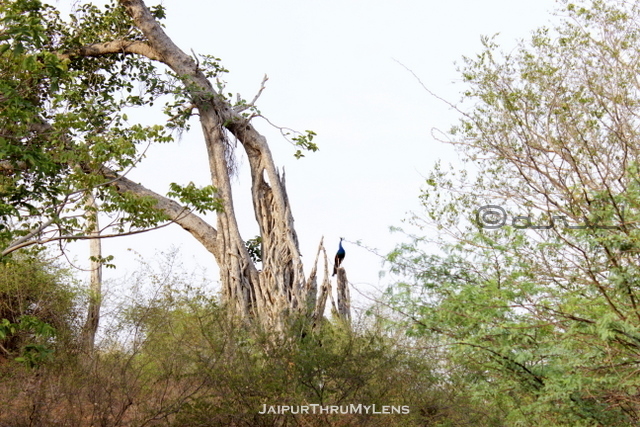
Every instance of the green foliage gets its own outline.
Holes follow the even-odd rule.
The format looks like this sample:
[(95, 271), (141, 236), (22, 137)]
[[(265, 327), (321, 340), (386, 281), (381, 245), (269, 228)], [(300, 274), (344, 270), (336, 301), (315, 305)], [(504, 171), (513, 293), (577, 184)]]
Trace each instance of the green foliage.
[[(292, 319), (283, 332), (267, 331), (236, 318), (209, 293), (210, 284), (192, 272), (182, 270), (174, 251), (159, 259), (156, 267), (143, 261), (134, 275), (123, 282), (130, 291), (118, 305), (109, 307), (118, 317), (105, 322), (100, 343), (89, 359), (78, 353), (75, 346), (59, 346), (61, 327), (55, 333), (36, 315), (12, 322), (0, 321), (0, 330), (16, 335), (28, 332), (30, 339), (15, 352), (14, 363), (0, 363), (0, 423), (8, 425), (72, 425), (135, 426), (152, 425), (160, 419), (164, 425), (179, 426), (208, 425), (295, 426), (361, 425), (367, 426), (474, 425), (499, 426), (495, 413), (471, 402), (460, 379), (470, 374), (444, 364), (439, 349), (424, 340), (396, 336), (382, 319), (371, 317), (353, 321), (352, 327), (326, 320), (314, 331), (304, 318)], [(259, 414), (264, 405), (387, 405), (408, 406), (411, 413), (402, 415), (342, 414)], [(28, 392), (23, 392), (25, 383), (30, 385)]]
[(113, 264), (111, 264), (111, 261), (113, 261), (115, 257), (113, 255), (109, 255), (105, 257), (99, 256), (91, 256), (89, 257), (90, 261), (101, 264), (103, 266), (107, 268), (115, 269), (117, 267)]
[(14, 359), (17, 362), (24, 363), (28, 368), (33, 368), (51, 359), (53, 353), (53, 349), (47, 341), (49, 338), (53, 338), (56, 334), (56, 330), (50, 325), (33, 316), (26, 315), (21, 317), (19, 323), (15, 324), (9, 324), (8, 331), (12, 333), (2, 337), (2, 333), (0, 333), (0, 338), (11, 338), (11, 335), (22, 332), (31, 335), (33, 339), (41, 343), (31, 343), (24, 345), (20, 355)]
[(262, 236), (256, 236), (255, 238), (247, 240), (244, 244), (249, 252), (251, 258), (255, 263), (262, 262)]
[[(141, 160), (138, 146), (173, 141), (171, 136), (162, 125), (146, 126), (128, 122), (127, 108), (151, 104), (159, 97), (172, 91), (171, 81), (163, 78), (150, 61), (133, 55), (108, 55), (92, 58), (82, 58), (73, 53), (86, 44), (113, 39), (142, 40), (142, 36), (120, 6), (110, 4), (101, 9), (93, 5), (80, 5), (71, 16), (69, 23), (62, 21), (54, 9), (35, 1), (4, 1), (0, 7), (0, 42), (1, 48), (0, 97), (3, 102), (0, 111), (0, 124), (3, 130), (0, 138), (0, 207), (0, 248), (4, 249), (13, 241), (25, 236), (72, 236), (85, 233), (90, 225), (88, 219), (75, 215), (76, 210), (84, 208), (87, 189), (98, 189), (97, 198), (107, 211), (121, 217), (115, 223), (118, 231), (127, 226), (134, 229), (149, 228), (166, 218), (142, 203), (138, 210), (131, 206), (132, 200), (106, 187), (109, 182), (100, 170), (103, 165), (117, 171), (125, 171)], [(155, 7), (153, 13), (163, 16), (162, 7)]]
[(72, 344), (75, 324), (78, 315), (76, 307), (76, 293), (67, 272), (54, 264), (44, 261), (38, 256), (15, 256), (3, 264), (0, 265), (0, 359), (9, 358), (31, 367), (37, 366), (51, 359), (55, 347)]
[[(3, 3), (0, 7), (0, 41), (3, 47), (0, 57), (0, 97), (2, 104), (0, 111), (0, 125), (3, 131), (0, 137), (0, 157), (5, 163), (5, 168), (21, 169), (21, 165), (25, 165), (28, 169), (19, 171), (15, 177), (7, 177), (4, 173), (0, 175), (0, 219), (5, 222), (9, 215), (17, 215), (22, 211), (33, 213), (37, 210), (34, 205), (38, 202), (55, 196), (56, 192), (50, 176), (59, 172), (60, 168), (52, 158), (57, 154), (41, 144), (41, 138), (35, 138), (32, 128), (38, 121), (38, 116), (47, 95), (52, 89), (52, 85), (60, 79), (64, 72), (64, 66), (57, 61), (54, 55), (33, 51), (43, 48), (46, 43), (46, 30), (42, 21), (42, 8), (39, 2), (24, 1), (14, 3)], [(30, 169), (35, 165), (42, 166), (37, 170)], [(2, 231), (4, 236), (8, 231), (6, 227)]]
[[(435, 418), (455, 419), (454, 411), (448, 413), (445, 387), (439, 387), (430, 357), (423, 351), (407, 352), (406, 348), (396, 347), (393, 340), (374, 328), (358, 327), (353, 331), (341, 324), (325, 323), (321, 329), (313, 332), (304, 327), (305, 319), (291, 320), (290, 329), (284, 335), (270, 331), (262, 331), (230, 317), (225, 308), (197, 288), (188, 285), (181, 290), (165, 288), (157, 299), (132, 306), (128, 313), (128, 323), (135, 328), (137, 354), (133, 360), (145, 382), (152, 383), (160, 379), (173, 389), (183, 390), (174, 396), (180, 400), (166, 402), (168, 409), (180, 405), (172, 419), (172, 425), (226, 425), (239, 421), (253, 425), (295, 425), (302, 422), (314, 425), (331, 425), (344, 421), (360, 425), (416, 425), (427, 418), (421, 408), (427, 408)], [(332, 405), (365, 404), (410, 406), (413, 415), (374, 417), (364, 414), (318, 416), (260, 415), (263, 405), (299, 405), (309, 403)]]
[[(254, 104), (232, 94), (224, 95), (224, 83), (220, 78), (227, 71), (216, 57), (209, 55), (194, 56), (198, 68), (208, 79), (215, 79), (220, 94), (204, 90), (190, 79), (165, 70), (144, 56), (121, 53), (84, 56), (83, 49), (114, 40), (144, 42), (145, 38), (119, 3), (114, 1), (101, 7), (91, 4), (79, 4), (67, 19), (62, 19), (54, 8), (35, 0), (7, 0), (0, 5), (0, 135), (0, 252), (8, 253), (22, 246), (85, 235), (92, 229), (88, 216), (78, 216), (77, 212), (84, 209), (88, 192), (94, 193), (101, 211), (114, 218), (112, 233), (135, 232), (152, 228), (168, 219), (155, 209), (150, 200), (119, 194), (105, 177), (104, 166), (123, 175), (140, 163), (148, 144), (173, 142), (173, 133), (187, 130), (197, 100), (224, 101), (247, 121), (261, 114)], [(172, 183), (169, 193), (197, 212), (220, 211), (222, 206), (212, 187), (198, 189), (192, 184), (182, 187)], [(155, 102), (163, 102), (167, 120), (164, 124), (147, 125), (131, 122), (128, 114), (132, 108), (153, 106)], [(303, 150), (317, 151), (318, 147), (312, 142), (315, 132), (307, 131), (292, 138), (295, 145)], [(150, 8), (156, 19), (163, 19), (166, 13), (161, 5)], [(229, 129), (239, 123), (223, 123)], [(302, 157), (302, 150), (294, 155)]]
[[(314, 137), (318, 135), (314, 131), (308, 130), (303, 134), (298, 134), (292, 138), (292, 140), (296, 146), (300, 147), (305, 150), (315, 152), (320, 148), (316, 144), (312, 142)], [(297, 150), (294, 156), (298, 159), (305, 156), (303, 155), (301, 150)]]
[[(640, 343), (640, 315), (637, 292), (639, 233), (637, 122), (640, 94), (637, 86), (640, 9), (637, 3), (595, 1), (567, 5), (562, 23), (553, 30), (543, 28), (534, 33), (531, 41), (507, 55), (501, 55), (494, 39), (484, 38), (484, 50), (474, 58), (466, 58), (461, 73), (467, 86), (461, 122), (450, 131), (467, 162), (466, 171), (445, 171), (439, 164), (428, 178), (421, 198), (426, 214), (412, 219), (414, 225), (446, 231), (438, 237), (413, 236), (388, 257), (399, 283), (389, 290), (387, 298), (405, 317), (408, 333), (447, 346), (449, 362), (466, 368), (474, 402), (490, 402), (504, 413), (503, 422), (508, 425), (635, 425), (639, 419), (638, 379), (633, 368)], [(503, 205), (506, 225), (497, 229), (484, 228), (475, 216), (484, 205)], [(437, 243), (440, 254), (433, 253), (433, 243)], [(522, 226), (523, 222), (542, 227), (535, 228)]]
[(183, 187), (175, 183), (170, 184), (171, 191), (166, 195), (176, 198), (182, 202), (182, 203), (200, 213), (204, 213), (208, 211), (213, 211), (222, 212), (224, 209), (223, 201), (218, 197), (216, 197), (217, 191), (213, 186), (206, 186), (198, 189), (192, 181), (187, 186)]

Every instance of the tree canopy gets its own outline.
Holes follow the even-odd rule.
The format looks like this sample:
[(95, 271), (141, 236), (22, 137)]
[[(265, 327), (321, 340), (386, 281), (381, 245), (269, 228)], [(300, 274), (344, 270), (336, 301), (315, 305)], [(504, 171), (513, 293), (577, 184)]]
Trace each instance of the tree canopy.
[[(290, 311), (303, 311), (316, 319), (327, 295), (317, 297), (316, 269), (308, 279), (304, 274), (284, 178), (275, 164), (266, 138), (255, 129), (250, 121), (259, 114), (254, 102), (226, 93), (219, 77), (226, 72), (219, 59), (210, 55), (188, 54), (175, 45), (160, 23), (164, 16), (163, 6), (148, 7), (142, 0), (121, 0), (100, 8), (92, 4), (79, 5), (68, 19), (63, 19), (55, 9), (36, 0), (13, 0), (0, 5), (0, 53), (3, 63), (2, 89), (3, 106), (0, 115), (4, 129), (0, 139), (0, 181), (1, 253), (5, 256), (18, 249), (49, 242), (113, 236), (141, 232), (174, 222), (195, 237), (215, 258), (220, 270), (224, 298), (239, 316), (256, 318), (272, 325), (281, 325)], [(172, 142), (174, 134), (187, 130), (196, 119), (200, 123), (209, 162), (212, 183), (202, 188), (173, 182), (163, 196), (125, 177), (142, 160), (146, 145)], [(234, 139), (247, 154), (252, 183), (252, 199), (260, 235), (258, 240), (243, 237), (235, 215), (231, 179), (235, 170)], [(155, 125), (142, 125), (128, 118), (129, 108), (153, 106), (154, 102), (164, 102), (165, 119)], [(316, 151), (313, 131), (289, 135), (299, 158), (303, 150)], [(97, 212), (111, 219), (98, 230), (92, 229)], [(198, 215), (216, 211), (218, 223), (213, 226)], [(256, 267), (255, 251), (247, 241), (260, 242), (260, 268)]]
[(0, 11), (2, 26), (0, 31), (3, 107), (0, 116), (3, 132), (0, 142), (1, 204), (3, 255), (25, 246), (57, 239), (83, 238), (91, 215), (83, 215), (88, 193), (95, 191), (101, 201), (101, 212), (117, 214), (112, 225), (115, 233), (152, 227), (167, 217), (152, 209), (153, 202), (115, 191), (105, 174), (105, 168), (114, 172), (122, 172), (134, 166), (140, 159), (140, 144), (171, 141), (170, 133), (162, 126), (144, 126), (127, 122), (126, 107), (147, 105), (167, 89), (156, 77), (156, 69), (150, 62), (131, 55), (123, 54), (80, 61), (75, 59), (96, 36), (112, 33), (114, 37), (125, 36), (133, 40), (141, 38), (122, 9), (108, 6), (104, 12), (92, 5), (81, 6), (70, 22), (63, 22), (56, 10), (38, 1), (3, 2)]
[(640, 12), (638, 2), (598, 1), (564, 2), (557, 28), (541, 28), (511, 53), (501, 53), (493, 37), (484, 39), (484, 50), (474, 58), (466, 58), (460, 71), (466, 84), (463, 103), (457, 107), (463, 118), (450, 132), (450, 142), (458, 146), (467, 163), (465, 170), (435, 168), (421, 196), (426, 214), (414, 221), (421, 226), (435, 224), (442, 232), (437, 242), (444, 253), (436, 256), (419, 248), (429, 239), (421, 236), (389, 255), (395, 272), (406, 278), (389, 292), (398, 309), (409, 316), (412, 331), (448, 347), (452, 362), (472, 368), (478, 398), (494, 401), (506, 411), (509, 424), (536, 425), (607, 425), (636, 422), (640, 418), (636, 366), (640, 340), (640, 313), (638, 287), (639, 220), (638, 175), (640, 152), (638, 147), (640, 102), (639, 65)]

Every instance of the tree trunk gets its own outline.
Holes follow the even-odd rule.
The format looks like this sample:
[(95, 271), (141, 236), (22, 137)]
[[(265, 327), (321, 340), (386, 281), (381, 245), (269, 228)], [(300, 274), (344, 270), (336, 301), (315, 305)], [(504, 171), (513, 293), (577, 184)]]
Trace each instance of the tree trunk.
[[(296, 312), (313, 318), (327, 299), (316, 298), (317, 284), (305, 280), (291, 209), (286, 192), (284, 173), (280, 174), (276, 168), (266, 138), (258, 133), (249, 121), (231, 106), (213, 87), (192, 57), (178, 48), (155, 20), (142, 0), (119, 0), (146, 38), (146, 43), (137, 42), (131, 51), (123, 44), (118, 51), (144, 55), (153, 60), (160, 60), (181, 77), (198, 112), (207, 150), (212, 183), (223, 202), (224, 210), (217, 213), (217, 229), (207, 225), (194, 214), (180, 209), (177, 204), (123, 178), (113, 183), (123, 191), (132, 191), (137, 194), (154, 195), (158, 201), (158, 207), (166, 212), (171, 218), (196, 237), (214, 256), (219, 266), (224, 299), (240, 316), (257, 318), (265, 327), (281, 329), (287, 316)], [(234, 211), (230, 173), (231, 146), (228, 141), (227, 133), (233, 134), (247, 154), (251, 173), (253, 205), (262, 240), (262, 270), (258, 271), (242, 239)], [(94, 46), (91, 56), (108, 53), (109, 43)], [(105, 169), (106, 175), (114, 173)]]
[(102, 258), (101, 241), (99, 237), (100, 233), (97, 205), (93, 194), (88, 194), (87, 207), (88, 214), (91, 218), (90, 223), (90, 236), (93, 238), (89, 240), (90, 244), (90, 258), (91, 256), (90, 268), (89, 306), (86, 321), (83, 328), (82, 339), (82, 346), (86, 353), (92, 353), (95, 343), (95, 337), (99, 325), (100, 311), (102, 296), (101, 290), (102, 286)]
[(348, 282), (345, 269), (342, 267), (337, 268), (337, 309), (339, 317), (349, 323), (351, 319), (350, 314), (350, 295), (349, 291)]

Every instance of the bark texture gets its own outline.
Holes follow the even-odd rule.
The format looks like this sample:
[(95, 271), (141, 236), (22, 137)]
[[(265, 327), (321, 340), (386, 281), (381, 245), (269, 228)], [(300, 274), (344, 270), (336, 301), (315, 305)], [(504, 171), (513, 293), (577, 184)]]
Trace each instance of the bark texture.
[[(325, 253), (325, 276), (319, 298), (317, 294), (317, 283), (315, 266), (309, 281), (305, 279), (293, 218), (285, 186), (285, 175), (277, 170), (265, 137), (257, 132), (250, 122), (231, 106), (216, 90), (193, 58), (174, 44), (154, 18), (142, 0), (119, 0), (145, 37), (145, 41), (128, 42), (117, 40), (93, 44), (63, 56), (72, 60), (78, 57), (122, 53), (142, 55), (152, 60), (162, 62), (181, 78), (198, 113), (207, 150), (212, 184), (218, 191), (217, 195), (223, 202), (224, 210), (217, 213), (217, 225), (213, 227), (177, 203), (153, 192), (104, 167), (103, 172), (119, 190), (156, 198), (159, 209), (190, 233), (213, 254), (219, 266), (224, 298), (241, 316), (258, 318), (265, 326), (278, 329), (282, 326), (289, 315), (298, 312), (318, 320), (323, 314), (327, 296), (330, 292)], [(253, 205), (262, 240), (262, 269), (258, 271), (242, 239), (234, 210), (230, 173), (232, 166), (228, 162), (231, 146), (228, 142), (229, 134), (233, 135), (247, 155), (251, 174)]]
[(90, 250), (91, 261), (90, 270), (90, 282), (88, 311), (86, 321), (83, 328), (82, 341), (83, 348), (87, 353), (91, 353), (94, 347), (96, 334), (99, 324), (102, 295), (102, 254), (99, 223), (98, 218), (97, 205), (94, 196), (88, 193), (87, 206), (88, 213), (91, 217), (90, 225), (91, 229)]
[(337, 273), (337, 308), (340, 318), (346, 320), (348, 323), (351, 319), (350, 312), (350, 295), (349, 291), (348, 282), (345, 269), (343, 267), (339, 267)]

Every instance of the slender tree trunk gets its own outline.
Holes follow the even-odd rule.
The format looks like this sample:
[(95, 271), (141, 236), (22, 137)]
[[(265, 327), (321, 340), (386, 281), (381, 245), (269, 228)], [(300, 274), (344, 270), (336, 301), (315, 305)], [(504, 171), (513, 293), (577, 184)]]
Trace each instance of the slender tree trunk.
[(338, 314), (340, 318), (350, 322), (351, 318), (350, 313), (350, 296), (347, 277), (345, 269), (343, 267), (339, 267), (337, 271), (337, 306)]
[(82, 341), (83, 349), (88, 353), (92, 353), (95, 343), (95, 337), (99, 324), (102, 295), (102, 260), (101, 241), (99, 237), (100, 233), (98, 218), (98, 210), (93, 194), (88, 194), (87, 206), (90, 219), (90, 236), (94, 238), (89, 240), (90, 248), (90, 277), (89, 300), (87, 317), (83, 328)]

